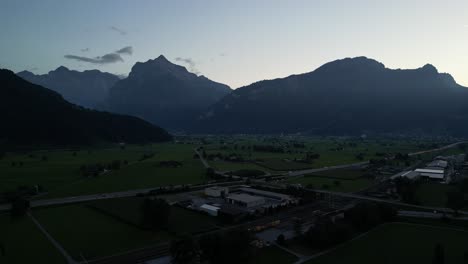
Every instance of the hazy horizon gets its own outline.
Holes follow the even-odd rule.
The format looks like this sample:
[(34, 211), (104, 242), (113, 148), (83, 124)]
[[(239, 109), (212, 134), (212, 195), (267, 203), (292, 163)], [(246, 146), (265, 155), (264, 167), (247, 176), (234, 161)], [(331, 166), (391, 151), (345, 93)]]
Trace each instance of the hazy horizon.
[(143, 62), (164, 55), (172, 62), (184, 66), (190, 71), (236, 88), (264, 79), (272, 79), (312, 71), (327, 62), (348, 57), (365, 56), (382, 62), (388, 68), (414, 69), (430, 63), (440, 71), (450, 73), (460, 85), (468, 86), (468, 63), (466, 49), (468, 42), (468, 21), (465, 17), (468, 6), (467, 1), (451, 1), (443, 3), (438, 1), (395, 1), (391, 2), (357, 1), (350, 3), (343, 1), (296, 1), (292, 2), (272, 1), (238, 1), (234, 2), (202, 1), (193, 2), (179, 1), (139, 1), (135, 3), (126, 1), (45, 1), (35, 2), (6, 0), (0, 12), (0, 28), (6, 37), (0, 44), (0, 67), (15, 71), (28, 70), (38, 74), (46, 73), (62, 65), (78, 71), (95, 69), (116, 74), (127, 74), (136, 62)]

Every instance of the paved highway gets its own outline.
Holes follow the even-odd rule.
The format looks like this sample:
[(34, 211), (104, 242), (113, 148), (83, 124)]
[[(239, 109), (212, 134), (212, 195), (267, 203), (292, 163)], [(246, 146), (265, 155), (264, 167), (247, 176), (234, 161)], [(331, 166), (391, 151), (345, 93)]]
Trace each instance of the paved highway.
[[(30, 201), (30, 207), (40, 207), (54, 205), (66, 204), (82, 202), (105, 199), (126, 197), (130, 197), (135, 196), (140, 193), (146, 193), (157, 189), (162, 187), (160, 186), (156, 187), (130, 190), (118, 192), (96, 194), (90, 195), (86, 195), (67, 197), (62, 198), (50, 199), (34, 200)], [(189, 184), (190, 191), (198, 190), (203, 189), (207, 187), (214, 186), (233, 186), (245, 183), (242, 181), (233, 181), (231, 182), (226, 182), (214, 183), (202, 185), (196, 185), (190, 186)], [(10, 204), (4, 204), (0, 206), (0, 211), (10, 210), (11, 206)], [(175, 189), (184, 187), (183, 185), (176, 185), (171, 187)], [(164, 187), (169, 188), (169, 185)]]

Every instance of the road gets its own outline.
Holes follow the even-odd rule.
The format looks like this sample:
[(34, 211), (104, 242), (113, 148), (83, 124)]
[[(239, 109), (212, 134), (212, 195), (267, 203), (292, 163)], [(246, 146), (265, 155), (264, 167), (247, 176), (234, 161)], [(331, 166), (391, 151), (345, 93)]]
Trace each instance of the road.
[(449, 149), (461, 144), (468, 143), (468, 141), (461, 141), (459, 142), (458, 142), (451, 144), (438, 148), (427, 150), (411, 153), (407, 154), (410, 156), (412, 156), (422, 154), (433, 152)]
[[(283, 175), (285, 176), (293, 177), (296, 176), (300, 176), (308, 174), (330, 170), (340, 169), (352, 167), (357, 167), (369, 164), (370, 161), (362, 161), (364, 162), (359, 162), (355, 163), (339, 165), (335, 166), (326, 167), (315, 169), (311, 169), (295, 171), (290, 172), (286, 174)], [(468, 141), (462, 141), (454, 143), (438, 148), (421, 151), (410, 153), (407, 155), (412, 156), (413, 156), (426, 153), (435, 152), (452, 148), (460, 144), (467, 143), (468, 143)]]
[[(307, 189), (309, 190), (318, 193), (320, 193), (342, 197), (355, 199), (371, 201), (375, 202), (384, 203), (400, 206), (403, 206), (411, 208), (423, 209), (426, 210), (442, 212), (447, 213), (451, 213), (455, 212), (450, 208), (436, 207), (423, 206), (411, 204), (404, 203), (390, 200), (371, 197), (366, 196), (358, 194), (350, 193), (346, 193), (336, 192), (323, 190)], [(468, 211), (458, 211), (459, 215), (460, 214), (468, 215)]]
[(198, 156), (200, 160), (206, 169), (211, 168), (211, 167), (200, 152), (196, 149), (194, 149), (195, 152)]
[[(145, 193), (160, 187), (150, 187), (152, 188), (147, 188), (123, 191), (122, 192), (104, 193), (88, 195), (68, 197), (53, 199), (35, 200), (31, 201), (31, 207), (37, 207), (53, 205), (66, 204), (81, 202), (104, 199), (126, 197), (134, 196), (139, 193)], [(315, 169), (309, 169), (287, 173), (285, 176), (296, 177), (317, 172), (345, 168), (365, 165), (369, 163), (369, 161), (333, 166)], [(438, 151), (452, 148), (468, 141), (462, 141), (434, 149), (410, 153), (411, 156), (426, 153)], [(199, 157), (205, 168), (210, 168), (210, 166), (206, 160), (202, 156), (197, 149), (193, 149)], [(0, 212), (8, 210), (11, 208), (11, 204), (0, 204)], [(196, 188), (203, 188), (221, 184), (209, 184), (193, 187)], [(343, 197), (349, 197), (350, 194), (342, 194)], [(356, 199), (364, 199), (365, 196), (360, 196)], [(239, 184), (240, 181), (232, 182), (233, 183)], [(408, 205), (415, 208), (418, 206), (412, 205)], [(341, 193), (334, 193), (334, 195), (338, 195)], [(370, 199), (377, 199), (375, 198), (367, 197)], [(378, 199), (380, 201), (384, 201), (386, 200)], [(172, 186), (175, 188), (180, 186)], [(428, 209), (423, 207), (418, 207), (421, 208)], [(320, 192), (326, 192), (325, 190)], [(356, 198), (355, 196), (350, 198)]]
[[(130, 197), (135, 196), (140, 193), (146, 193), (159, 188), (169, 188), (169, 186), (160, 186), (156, 187), (130, 190), (118, 192), (106, 193), (87, 195), (76, 196), (51, 199), (34, 200), (30, 201), (30, 208), (54, 205), (68, 204), (97, 200), (115, 198)], [(230, 182), (212, 183), (210, 184), (189, 186), (190, 191), (199, 190), (209, 187), (214, 186), (233, 186), (245, 183), (242, 181), (232, 181)], [(2, 204), (0, 207), (0, 212), (8, 210), (11, 208), (11, 204)], [(183, 185), (176, 185), (171, 187), (175, 189), (183, 187)]]

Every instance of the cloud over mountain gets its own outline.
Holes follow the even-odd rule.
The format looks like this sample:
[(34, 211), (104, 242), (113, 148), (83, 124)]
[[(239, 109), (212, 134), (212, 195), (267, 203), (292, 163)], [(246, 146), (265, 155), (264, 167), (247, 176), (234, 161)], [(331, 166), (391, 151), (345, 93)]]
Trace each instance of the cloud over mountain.
[(80, 56), (76, 55), (68, 54), (64, 56), (67, 59), (75, 60), (95, 64), (108, 64), (120, 62), (123, 62), (124, 60), (121, 55), (130, 55), (134, 52), (132, 46), (127, 46), (125, 47), (120, 49), (114, 52), (106, 54), (101, 56), (91, 57)]

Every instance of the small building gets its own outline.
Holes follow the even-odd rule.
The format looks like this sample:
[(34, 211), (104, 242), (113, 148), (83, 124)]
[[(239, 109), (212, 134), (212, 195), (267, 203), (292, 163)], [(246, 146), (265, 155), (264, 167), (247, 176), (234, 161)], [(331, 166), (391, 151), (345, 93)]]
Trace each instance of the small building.
[(239, 193), (241, 194), (232, 194), (227, 197), (227, 201), (228, 203), (237, 205), (243, 207), (249, 208), (262, 205), (265, 204), (265, 200), (263, 197), (255, 196), (244, 193)]
[(200, 211), (206, 212), (207, 213), (212, 216), (217, 216), (220, 209), (220, 207), (217, 207), (212, 205), (206, 204), (204, 204), (199, 207)]
[(228, 195), (229, 193), (229, 188), (227, 187), (215, 186), (213, 187), (209, 187), (204, 190), (205, 195), (213, 197), (224, 197)]
[(421, 169), (417, 169), (414, 171), (420, 173), (420, 177), (428, 178), (429, 179), (441, 181), (444, 180), (445, 176), (445, 170), (441, 169), (432, 169), (425, 168)]

